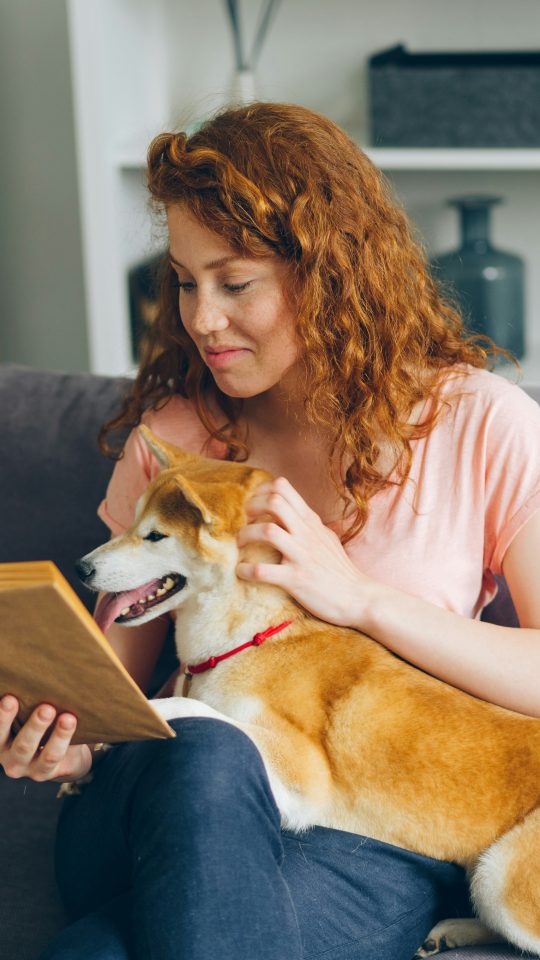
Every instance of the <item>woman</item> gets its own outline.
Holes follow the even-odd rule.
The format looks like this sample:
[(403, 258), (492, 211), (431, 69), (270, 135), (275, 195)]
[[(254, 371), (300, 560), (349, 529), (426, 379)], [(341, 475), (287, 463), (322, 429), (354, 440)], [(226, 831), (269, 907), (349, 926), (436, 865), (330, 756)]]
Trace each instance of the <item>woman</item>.
[[(164, 439), (209, 456), (243, 459), (277, 477), (254, 494), (239, 542), (268, 541), (282, 553), (281, 564), (238, 564), (239, 577), (279, 584), (320, 619), (365, 631), (405, 659), (476, 696), (539, 717), (540, 603), (534, 570), (540, 542), (540, 410), (521, 390), (486, 370), (495, 345), (466, 336), (459, 315), (441, 299), (406, 222), (371, 163), (333, 123), (299, 106), (257, 104), (220, 114), (192, 136), (163, 134), (149, 147), (149, 192), (167, 212), (170, 248), (159, 313), (138, 378), (123, 410), (106, 430), (144, 420)], [(176, 740), (120, 745), (105, 755), (82, 794), (66, 800), (58, 830), (57, 877), (72, 923), (44, 953), (41, 960), (68, 958), (191, 960), (293, 960), (299, 958), (408, 960), (437, 919), (469, 910), (461, 869), (350, 833), (316, 827), (300, 837), (280, 831), (278, 812), (256, 749), (244, 735), (223, 723), (199, 718), (175, 722)], [(2, 703), (0, 759), (8, 775), (72, 781), (90, 770), (90, 748), (70, 745), (75, 718), (61, 714), (44, 749), (37, 747), (55, 712), (43, 704), (14, 738), (9, 732), (18, 705), (11, 696)], [(157, 468), (133, 431), (99, 512), (114, 534), (129, 526), (138, 497)], [(128, 631), (113, 623), (106, 635), (144, 691), (163, 645), (167, 623), (156, 621)], [(522, 624), (518, 631), (481, 622), (477, 616), (496, 591), (494, 576), (504, 571)]]

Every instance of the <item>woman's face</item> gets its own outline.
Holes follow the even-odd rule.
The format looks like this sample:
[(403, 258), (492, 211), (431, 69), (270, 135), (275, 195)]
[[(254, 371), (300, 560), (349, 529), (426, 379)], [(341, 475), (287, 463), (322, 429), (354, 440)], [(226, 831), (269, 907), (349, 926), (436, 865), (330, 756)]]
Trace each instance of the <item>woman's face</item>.
[(209, 368), (219, 389), (231, 397), (249, 398), (264, 393), (279, 384), (283, 387), (297, 380), (297, 375), (292, 370), (299, 356), (299, 348), (295, 338), (295, 314), (284, 293), (288, 280), (287, 264), (275, 256), (259, 259), (241, 256), (223, 239), (195, 220), (184, 206), (174, 205), (168, 209), (168, 219), (171, 263), (178, 277), (180, 314), (183, 326), (196, 345), (204, 362)]

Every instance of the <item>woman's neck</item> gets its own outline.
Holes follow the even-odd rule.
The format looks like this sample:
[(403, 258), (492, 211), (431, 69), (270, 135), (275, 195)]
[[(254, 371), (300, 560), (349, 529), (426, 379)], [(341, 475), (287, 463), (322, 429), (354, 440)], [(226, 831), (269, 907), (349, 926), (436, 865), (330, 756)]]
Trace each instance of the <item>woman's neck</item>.
[(250, 429), (260, 435), (279, 435), (292, 437), (300, 434), (306, 429), (306, 420), (304, 408), (304, 394), (296, 388), (288, 389), (286, 384), (282, 383), (261, 394), (245, 399), (243, 403), (243, 416)]

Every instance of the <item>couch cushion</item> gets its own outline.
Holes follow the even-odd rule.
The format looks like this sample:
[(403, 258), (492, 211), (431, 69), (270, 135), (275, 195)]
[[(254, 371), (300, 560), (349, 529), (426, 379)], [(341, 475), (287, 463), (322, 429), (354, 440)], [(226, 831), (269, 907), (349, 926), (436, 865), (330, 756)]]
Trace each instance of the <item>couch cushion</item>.
[(4, 828), (0, 832), (0, 859), (4, 872), (0, 902), (0, 955), (3, 960), (34, 960), (53, 936), (65, 926), (66, 918), (54, 876), (54, 840), (57, 820), (62, 802), (56, 798), (58, 783), (35, 783), (29, 780), (11, 780), (0, 769), (0, 816)]

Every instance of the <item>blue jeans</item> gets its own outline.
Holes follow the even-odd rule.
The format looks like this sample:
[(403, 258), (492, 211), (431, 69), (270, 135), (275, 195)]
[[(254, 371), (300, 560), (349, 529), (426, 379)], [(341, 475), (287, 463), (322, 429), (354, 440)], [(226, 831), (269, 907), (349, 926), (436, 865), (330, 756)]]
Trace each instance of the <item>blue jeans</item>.
[(66, 798), (59, 822), (56, 856), (57, 880), (71, 923), (41, 955), (40, 960), (268, 960), (409, 960), (432, 925), (444, 916), (468, 915), (468, 899), (463, 871), (456, 865), (420, 856), (397, 847), (343, 831), (315, 827), (300, 835), (280, 830), (280, 818), (259, 753), (245, 734), (223, 722), (202, 718), (172, 721), (178, 736), (173, 740), (122, 744), (106, 755), (80, 796)]

